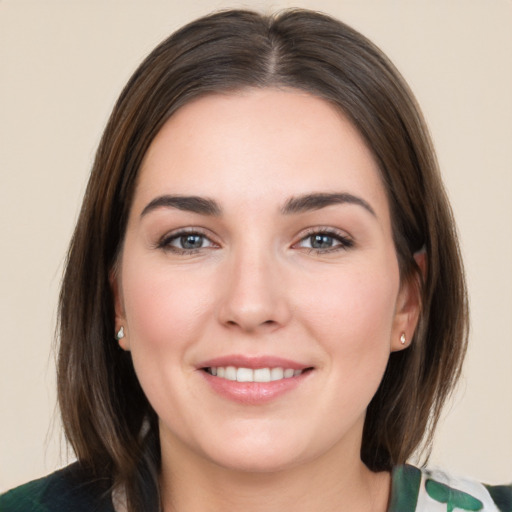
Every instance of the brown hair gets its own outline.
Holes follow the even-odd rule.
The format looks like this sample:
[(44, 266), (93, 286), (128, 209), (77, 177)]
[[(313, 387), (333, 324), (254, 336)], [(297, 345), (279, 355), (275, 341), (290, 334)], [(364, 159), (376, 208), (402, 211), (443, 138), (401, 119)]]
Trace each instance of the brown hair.
[[(225, 11), (199, 19), (180, 29), (157, 47), (138, 68), (125, 87), (111, 115), (98, 150), (69, 252), (60, 298), (60, 348), (58, 366), (59, 402), (66, 434), (80, 462), (100, 478), (110, 478), (113, 484), (125, 486), (130, 510), (158, 510), (159, 441), (157, 419), (136, 378), (129, 353), (121, 351), (114, 339), (114, 307), (109, 279), (121, 247), (140, 164), (150, 144), (166, 120), (181, 106), (198, 96), (244, 88), (282, 86), (305, 90), (331, 103), (353, 122), (370, 147), (379, 165), (388, 194), (395, 243), (402, 280), (415, 278), (421, 288), (422, 314), (410, 348), (391, 355), (382, 383), (368, 408), (360, 457), (371, 470), (389, 470), (393, 465), (404, 462), (423, 441), (427, 446), (443, 405), (459, 375), (467, 338), (467, 305), (465, 284), (453, 218), (442, 184), (430, 138), (418, 106), (403, 79), (383, 53), (359, 33), (326, 15), (304, 10), (291, 10), (269, 17), (247, 11)], [(424, 249), (428, 264), (423, 277), (412, 255)]]

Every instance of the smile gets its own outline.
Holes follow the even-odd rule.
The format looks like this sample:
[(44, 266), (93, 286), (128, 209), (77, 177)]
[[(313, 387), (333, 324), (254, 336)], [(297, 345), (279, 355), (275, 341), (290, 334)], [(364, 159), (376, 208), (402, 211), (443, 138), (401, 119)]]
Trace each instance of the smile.
[(315, 367), (303, 362), (271, 355), (248, 356), (241, 354), (230, 354), (203, 361), (196, 368), (213, 391), (225, 399), (247, 405), (263, 405), (283, 395), (302, 388), (314, 372)]
[(215, 366), (205, 368), (206, 372), (213, 376), (231, 381), (244, 382), (255, 382), (264, 383), (277, 381), (294, 377), (301, 375), (306, 370), (278, 367), (269, 367), (252, 369), (252, 368), (229, 366)]

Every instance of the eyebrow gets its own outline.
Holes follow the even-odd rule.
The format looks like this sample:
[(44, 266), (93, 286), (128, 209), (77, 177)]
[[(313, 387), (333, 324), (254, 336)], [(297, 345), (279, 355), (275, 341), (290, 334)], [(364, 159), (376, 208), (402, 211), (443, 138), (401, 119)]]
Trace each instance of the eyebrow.
[(181, 210), (209, 216), (221, 216), (221, 209), (218, 203), (212, 199), (195, 196), (184, 196), (162, 195), (152, 200), (143, 210), (140, 216), (143, 217), (153, 210), (164, 207), (165, 208), (173, 208)]
[(284, 215), (302, 213), (320, 209), (337, 204), (354, 204), (362, 207), (376, 217), (376, 214), (374, 210), (368, 202), (361, 198), (348, 193), (313, 193), (290, 198), (287, 202), (286, 202), (281, 211)]
[[(362, 207), (376, 217), (376, 213), (369, 203), (363, 199), (348, 193), (312, 193), (290, 198), (281, 209), (281, 214), (288, 215), (302, 213), (309, 211), (318, 210), (336, 204), (354, 204)], [(142, 217), (159, 208), (173, 208), (208, 216), (219, 216), (223, 213), (220, 205), (213, 199), (196, 196), (162, 195), (150, 201), (143, 210), (140, 216)]]

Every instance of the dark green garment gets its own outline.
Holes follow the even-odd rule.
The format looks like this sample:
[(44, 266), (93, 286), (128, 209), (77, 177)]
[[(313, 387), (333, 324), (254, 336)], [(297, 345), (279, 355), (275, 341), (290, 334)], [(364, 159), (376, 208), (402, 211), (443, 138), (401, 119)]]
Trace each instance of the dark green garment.
[[(437, 471), (421, 470), (409, 465), (398, 466), (393, 470), (390, 502), (388, 512), (441, 512), (464, 511), (491, 512), (512, 512), (512, 485), (502, 486), (487, 486), (473, 481), (453, 478), (444, 473)], [(111, 495), (108, 491), (109, 482), (100, 482), (92, 480), (75, 463), (44, 478), (25, 484), (10, 491), (0, 497), (0, 512), (115, 512), (112, 504)]]
[(113, 507), (109, 490), (110, 482), (103, 482), (92, 479), (85, 471), (81, 470), (77, 462), (46, 477), (22, 485), (0, 496), (0, 512), (115, 512)]

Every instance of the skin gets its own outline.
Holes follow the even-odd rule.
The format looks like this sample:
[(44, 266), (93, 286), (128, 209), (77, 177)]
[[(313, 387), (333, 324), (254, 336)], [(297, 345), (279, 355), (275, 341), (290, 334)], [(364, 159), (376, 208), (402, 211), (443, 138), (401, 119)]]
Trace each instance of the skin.
[[(389, 493), (389, 475), (369, 472), (359, 457), (366, 408), (378, 387), (391, 351), (407, 348), (399, 340), (403, 332), (409, 341), (416, 325), (419, 307), (415, 285), (400, 282), (386, 193), (374, 158), (353, 126), (326, 101), (296, 90), (262, 89), (202, 97), (184, 106), (168, 120), (150, 146), (141, 169), (130, 214), (117, 276), (113, 279), (117, 326), (124, 326), (123, 348), (131, 351), (139, 381), (159, 417), (162, 452), (162, 487), (165, 510), (281, 510), (293, 506), (294, 510), (385, 510)], [(312, 368), (294, 388), (265, 403), (248, 404), (232, 400), (213, 391), (199, 365), (208, 359), (234, 354), (283, 357)], [(168, 206), (148, 207), (151, 202), (165, 194), (213, 199), (222, 211), (218, 216)], [(365, 202), (343, 202), (297, 212), (282, 213), (290, 198), (315, 193), (348, 194)], [(185, 252), (179, 234), (182, 229), (198, 234), (196, 250)], [(325, 245), (316, 248), (311, 235), (321, 232)]]

